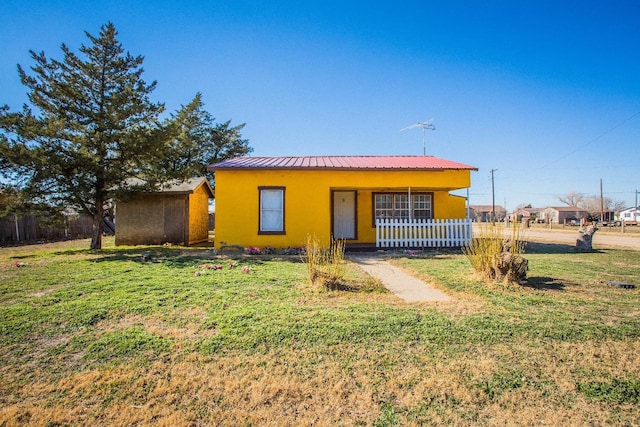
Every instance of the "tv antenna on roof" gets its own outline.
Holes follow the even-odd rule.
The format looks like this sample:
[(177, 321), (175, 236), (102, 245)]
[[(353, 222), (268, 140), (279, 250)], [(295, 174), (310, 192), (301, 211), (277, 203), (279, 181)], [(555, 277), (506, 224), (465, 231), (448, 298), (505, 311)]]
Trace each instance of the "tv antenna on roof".
[(431, 130), (435, 130), (435, 125), (433, 124), (434, 120), (432, 117), (431, 119), (422, 122), (418, 122), (414, 124), (404, 128), (400, 130), (401, 132), (410, 129), (418, 127), (422, 127), (423, 156), (424, 154), (426, 157), (425, 133), (426, 128), (427, 129)]

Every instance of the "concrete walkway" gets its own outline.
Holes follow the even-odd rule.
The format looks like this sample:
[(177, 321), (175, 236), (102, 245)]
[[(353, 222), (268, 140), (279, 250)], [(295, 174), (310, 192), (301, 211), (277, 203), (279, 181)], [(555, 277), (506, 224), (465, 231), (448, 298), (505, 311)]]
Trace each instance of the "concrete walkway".
[(450, 297), (442, 292), (432, 287), (421, 280), (409, 275), (402, 270), (392, 265), (383, 259), (374, 255), (355, 255), (347, 257), (360, 266), (365, 272), (381, 281), (384, 286), (397, 296), (407, 302), (420, 302), (449, 301)]

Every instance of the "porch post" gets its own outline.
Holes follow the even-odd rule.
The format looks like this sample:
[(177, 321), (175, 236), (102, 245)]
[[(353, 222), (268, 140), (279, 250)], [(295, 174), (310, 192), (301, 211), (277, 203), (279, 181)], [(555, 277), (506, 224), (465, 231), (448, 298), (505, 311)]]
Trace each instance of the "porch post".
[(466, 190), (467, 194), (466, 201), (466, 218), (469, 219), (470, 217), (470, 208), (469, 191), (469, 187), (467, 187)]

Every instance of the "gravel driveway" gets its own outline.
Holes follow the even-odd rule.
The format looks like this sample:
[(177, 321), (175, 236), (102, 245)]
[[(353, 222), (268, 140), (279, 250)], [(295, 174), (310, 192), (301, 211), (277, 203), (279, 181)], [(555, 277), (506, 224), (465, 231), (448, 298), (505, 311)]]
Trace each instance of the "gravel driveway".
[[(570, 229), (564, 230), (524, 229), (523, 234), (524, 239), (532, 242), (553, 243), (567, 244), (575, 247), (578, 236), (578, 227)], [(623, 249), (640, 250), (640, 235), (636, 234), (624, 234), (620, 233), (620, 235), (600, 232), (596, 232), (592, 240), (594, 249), (619, 248)], [(512, 231), (508, 228), (504, 228), (504, 233), (509, 236)]]

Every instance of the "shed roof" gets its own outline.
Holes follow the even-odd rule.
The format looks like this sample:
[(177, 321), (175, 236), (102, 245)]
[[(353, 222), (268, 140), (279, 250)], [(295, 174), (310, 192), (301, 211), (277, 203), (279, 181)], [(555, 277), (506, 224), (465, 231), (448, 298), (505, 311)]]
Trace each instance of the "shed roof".
[(334, 170), (338, 169), (351, 170), (467, 170), (478, 170), (476, 167), (432, 156), (305, 156), (301, 157), (238, 157), (208, 166), (209, 170), (226, 169), (319, 169)]
[[(150, 192), (151, 193), (174, 194), (191, 194), (203, 184), (212, 199), (214, 196), (214, 192), (207, 178), (205, 177), (195, 177), (184, 181), (174, 180), (161, 184), (159, 190)], [(130, 187), (141, 186), (145, 184), (145, 181), (137, 178), (132, 178), (127, 181), (127, 183)]]
[(213, 196), (213, 191), (206, 177), (197, 177), (181, 182), (175, 181), (169, 182), (163, 186), (161, 191), (167, 193), (190, 193), (194, 192), (197, 188), (204, 184), (210, 190)]

